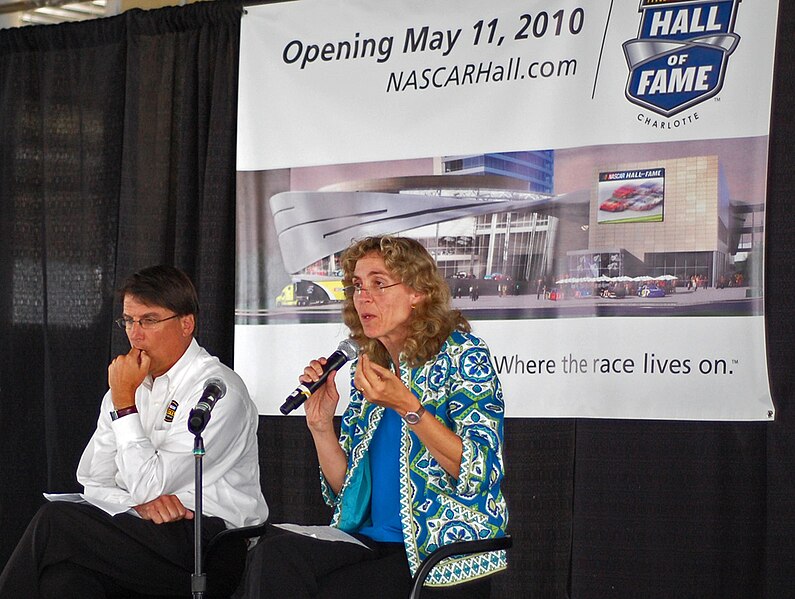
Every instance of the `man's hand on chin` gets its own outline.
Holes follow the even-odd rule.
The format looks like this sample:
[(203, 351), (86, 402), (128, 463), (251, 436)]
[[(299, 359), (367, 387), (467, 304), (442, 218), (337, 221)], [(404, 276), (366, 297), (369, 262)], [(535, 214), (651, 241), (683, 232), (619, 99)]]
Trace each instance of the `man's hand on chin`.
[(108, 383), (111, 391), (113, 404), (117, 410), (135, 404), (135, 391), (145, 378), (149, 371), (151, 360), (147, 353), (137, 348), (133, 347), (128, 353), (117, 356), (108, 367)]
[(194, 519), (194, 513), (186, 508), (184, 506), (176, 495), (163, 495), (153, 500), (134, 507), (142, 519), (152, 521), (157, 524), (172, 522), (184, 519)]

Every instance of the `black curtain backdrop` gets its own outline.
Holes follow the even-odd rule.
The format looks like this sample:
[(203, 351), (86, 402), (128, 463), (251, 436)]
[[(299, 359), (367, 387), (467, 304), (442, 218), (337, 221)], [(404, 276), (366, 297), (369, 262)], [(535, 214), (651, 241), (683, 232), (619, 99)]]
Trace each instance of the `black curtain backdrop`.
[(225, 1), (151, 11), (131, 11), (117, 17), (80, 23), (0, 31), (0, 318), (0, 564), (4, 564), (45, 492), (79, 491), (74, 474), (78, 459), (93, 429), (100, 400), (107, 387), (107, 365), (112, 357), (129, 349), (124, 333), (111, 322), (121, 311), (112, 294), (125, 276), (147, 264), (172, 263), (192, 275), (201, 299), (198, 341), (227, 363), (232, 364), (234, 307), (235, 186), (234, 182), (238, 52), (241, 6)]
[[(183, 8), (130, 14), (90, 23), (0, 32), (0, 285), (0, 536), (0, 564), (4, 562), (45, 491), (73, 491), (76, 462), (93, 426), (109, 359), (125, 347), (121, 332), (110, 334), (114, 310), (111, 294), (120, 277), (139, 266), (169, 261), (187, 269), (198, 283), (203, 309), (200, 341), (226, 360), (231, 356), (234, 235), (233, 160), (239, 11), (226, 3), (204, 3)], [(795, 362), (795, 216), (789, 206), (795, 185), (795, 163), (788, 141), (795, 133), (792, 105), (795, 100), (795, 43), (788, 37), (795, 24), (795, 4), (780, 2), (766, 234), (766, 304), (769, 369), (777, 416), (774, 423), (717, 423), (533, 419), (509, 419), (506, 423), (506, 492), (511, 512), (509, 528), (515, 539), (508, 571), (494, 578), (493, 598), (606, 598), (781, 599), (794, 596), (795, 580), (795, 392), (789, 366)], [(260, 417), (261, 480), (273, 521), (327, 524), (330, 512), (321, 502), (314, 451), (302, 417)]]

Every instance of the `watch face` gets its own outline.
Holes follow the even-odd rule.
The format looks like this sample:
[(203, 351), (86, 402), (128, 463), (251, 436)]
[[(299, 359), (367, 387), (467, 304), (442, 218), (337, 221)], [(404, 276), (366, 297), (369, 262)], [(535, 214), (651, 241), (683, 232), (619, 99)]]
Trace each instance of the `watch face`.
[(407, 412), (404, 417), (405, 421), (409, 424), (413, 425), (418, 423), (420, 419), (420, 415), (416, 412)]

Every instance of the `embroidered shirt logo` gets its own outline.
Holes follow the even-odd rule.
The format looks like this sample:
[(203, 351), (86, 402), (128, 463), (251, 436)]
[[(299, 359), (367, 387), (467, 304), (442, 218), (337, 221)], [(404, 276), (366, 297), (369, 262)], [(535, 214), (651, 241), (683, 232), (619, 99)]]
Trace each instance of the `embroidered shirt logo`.
[(169, 404), (164, 419), (165, 422), (171, 422), (174, 420), (175, 414), (179, 404), (176, 400), (172, 400)]
[(641, 0), (639, 10), (642, 16), (637, 39), (626, 41), (623, 47), (629, 70), (626, 97), (632, 102), (667, 117), (674, 115), (714, 96), (721, 90), (729, 55), (733, 52), (741, 38), (733, 32), (737, 9), (741, 0)]

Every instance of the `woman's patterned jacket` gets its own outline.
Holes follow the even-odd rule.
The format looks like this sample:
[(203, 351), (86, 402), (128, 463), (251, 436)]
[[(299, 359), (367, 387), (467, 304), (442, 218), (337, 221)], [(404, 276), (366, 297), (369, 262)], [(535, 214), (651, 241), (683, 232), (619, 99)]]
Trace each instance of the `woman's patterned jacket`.
[[(484, 342), (472, 334), (455, 331), (445, 342), (436, 358), (417, 368), (411, 369), (401, 360), (400, 371), (403, 382), (421, 402), (430, 416), (435, 417), (463, 439), (463, 449), (459, 479), (454, 479), (444, 470), (404, 422), (400, 450), (400, 507), (404, 542), (412, 576), (425, 558), (438, 547), (452, 542), (496, 537), (504, 535), (508, 517), (507, 507), (500, 487), (504, 472), (502, 454), (504, 407), (502, 392), (489, 351)], [(369, 519), (371, 485), (368, 447), (385, 408), (366, 401), (351, 382), (350, 402), (342, 420), (340, 443), (349, 460), (345, 479), (339, 495), (335, 495), (320, 473), (325, 501), (335, 508), (331, 525), (349, 532), (357, 532)], [(431, 571), (427, 584), (431, 586), (444, 586), (478, 578), (505, 568), (507, 563), (504, 550), (446, 559)]]

